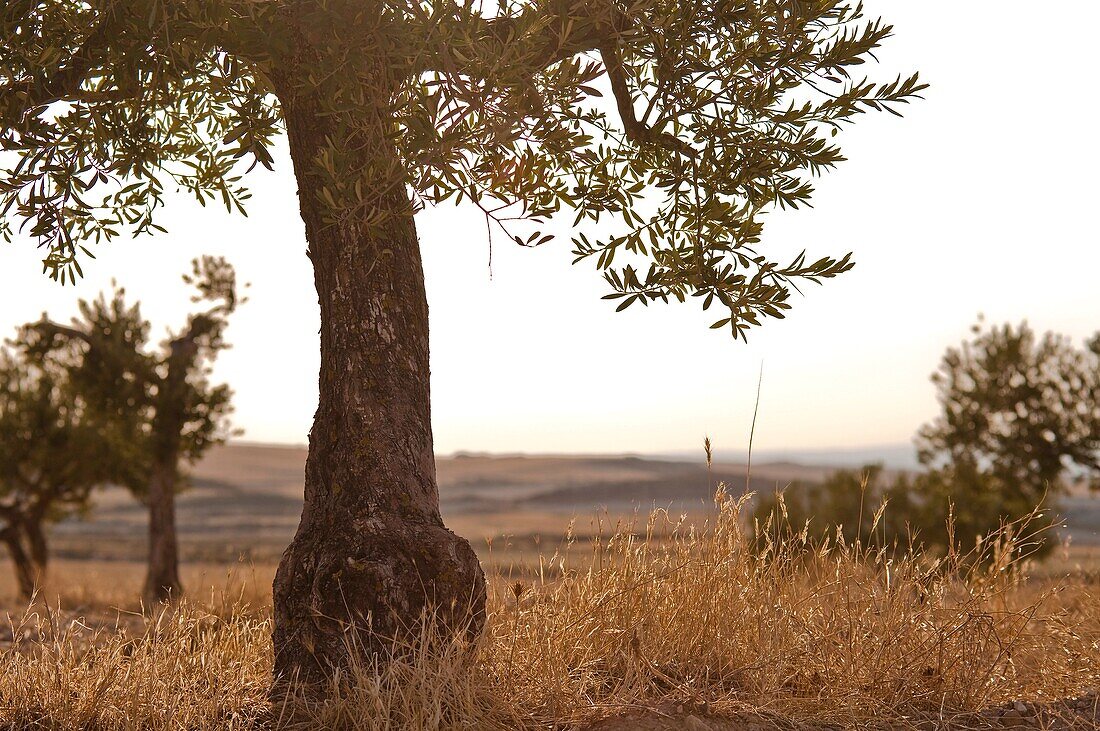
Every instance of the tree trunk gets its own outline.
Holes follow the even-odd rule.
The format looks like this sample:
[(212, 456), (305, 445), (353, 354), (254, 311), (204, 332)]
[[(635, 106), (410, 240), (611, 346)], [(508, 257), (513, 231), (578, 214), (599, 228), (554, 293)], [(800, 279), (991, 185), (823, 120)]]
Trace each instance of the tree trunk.
[(178, 555), (175, 515), (175, 499), (177, 466), (175, 462), (167, 463), (159, 461), (154, 466), (150, 481), (148, 497), (149, 516), (148, 555), (147, 574), (143, 594), (147, 603), (152, 607), (179, 597), (183, 591), (179, 576)]
[(304, 93), (296, 79), (287, 83), (284, 69), (280, 91), (321, 311), (321, 355), (319, 403), (310, 437), (305, 479), (305, 504), (297, 534), (283, 556), (274, 584), (275, 621), (274, 640), (276, 680), (326, 681), (334, 671), (358, 660), (385, 659), (396, 641), (428, 614), (444, 634), (480, 632), (485, 606), (484, 575), (469, 543), (446, 529), (440, 517), (430, 417), (428, 315), (420, 251), (405, 185), (388, 177), (401, 167), (386, 136), (386, 90), (378, 99), (379, 118), (367, 120), (340, 153), (353, 156), (356, 169), (373, 171), (366, 189), (372, 212), (384, 214), (385, 220), (368, 225), (361, 217), (335, 223), (326, 219), (314, 165), (326, 141), (344, 133), (321, 111), (320, 93)]
[(49, 560), (49, 551), (44, 529), (41, 519), (24, 524), (24, 531), (27, 537), (29, 557), (31, 562), (35, 586), (41, 586), (45, 581)]
[(150, 516), (149, 525), (149, 556), (144, 594), (147, 603), (153, 605), (179, 598), (183, 592), (179, 572), (178, 545), (175, 514), (175, 503), (181, 446), (181, 433), (184, 427), (188, 407), (187, 376), (196, 365), (197, 345), (189, 333), (171, 340), (165, 377), (158, 385), (153, 424), (154, 438), (154, 458), (148, 496)]
[(6, 547), (13, 564), (19, 598), (28, 602), (32, 597), (37, 587), (37, 577), (31, 558), (22, 543), (18, 526), (9, 526), (0, 532), (0, 540)]

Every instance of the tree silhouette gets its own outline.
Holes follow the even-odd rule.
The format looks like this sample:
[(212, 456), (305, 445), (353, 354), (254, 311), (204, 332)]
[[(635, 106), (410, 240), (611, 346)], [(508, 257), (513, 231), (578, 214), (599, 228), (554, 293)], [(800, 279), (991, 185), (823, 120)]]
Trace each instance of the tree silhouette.
[[(918, 457), (926, 471), (887, 480), (880, 465), (868, 465), (859, 471), (839, 470), (820, 483), (795, 484), (781, 498), (763, 495), (753, 513), (758, 524), (772, 527), (780, 514), (797, 531), (807, 525), (816, 537), (842, 526), (844, 535), (871, 545), (908, 547), (916, 545), (966, 552), (1009, 523), (1027, 520), (1028, 535), (1020, 547), (1034, 555), (1053, 547), (1043, 534), (1052, 525), (1058, 497), (1067, 491), (1066, 474), (1100, 488), (1100, 333), (1079, 349), (1067, 337), (1048, 332), (1040, 337), (1026, 324), (985, 327), (981, 322), (973, 328), (973, 339), (947, 350), (933, 378), (943, 412), (917, 434)], [(989, 552), (974, 551), (975, 559), (989, 560)], [(1046, 516), (1031, 516), (1037, 507), (1047, 509)]]
[(139, 304), (127, 305), (123, 289), (117, 289), (110, 301), (102, 294), (94, 302), (80, 301), (80, 315), (67, 327), (44, 318), (33, 326), (41, 338), (34, 348), (45, 350), (82, 343), (82, 355), (72, 372), (72, 382), (98, 419), (111, 424), (110, 432), (118, 442), (112, 448), (124, 458), (114, 478), (147, 503), (150, 512), (148, 569), (144, 593), (148, 602), (161, 602), (181, 593), (175, 514), (175, 494), (181, 486), (183, 465), (195, 462), (210, 446), (223, 442), (229, 434), (230, 390), (227, 385), (210, 385), (207, 365), (228, 345), (223, 338), (228, 319), (239, 304), (235, 272), (224, 259), (207, 256), (193, 262), (193, 271), (183, 279), (197, 289), (192, 303), (209, 302), (209, 308), (189, 315), (186, 324), (152, 352), (148, 347), (149, 323), (141, 316)]
[[(959, 476), (961, 485), (978, 485), (989, 494), (983, 502), (993, 503), (977, 510), (971, 521), (976, 525), (996, 524), (1001, 517), (1018, 518), (1036, 506), (1065, 492), (1065, 475), (1070, 472), (1100, 487), (1100, 333), (1081, 348), (1064, 336), (1049, 332), (1039, 336), (1025, 323), (986, 327), (979, 321), (970, 340), (947, 350), (933, 378), (943, 412), (918, 434), (919, 458), (928, 467), (945, 467)], [(975, 507), (959, 502), (959, 510), (969, 514)]]
[(835, 0), (506, 0), (493, 4), (439, 0), (306, 0), (171, 2), (152, 0), (63, 0), (49, 4), (12, 0), (0, 12), (0, 144), (16, 158), (0, 182), (0, 209), (48, 248), (45, 268), (62, 283), (78, 277), (87, 242), (158, 230), (156, 215), (170, 184), (243, 211), (243, 164), (271, 166), (270, 144), (279, 130), (287, 133), (321, 309), (320, 401), (311, 435), (302, 523), (275, 577), (275, 647), (278, 677), (322, 680), (348, 661), (347, 624), (369, 629), (355, 652), (380, 653), (427, 609), (444, 630), (477, 632), (484, 610), (484, 578), (470, 545), (446, 530), (439, 515), (430, 419), (427, 304), (413, 214), (424, 205), (466, 200), (483, 210), (491, 229), (530, 247), (550, 241), (543, 224), (573, 212), (573, 251), (602, 271), (619, 307), (693, 297), (724, 310), (714, 323), (742, 338), (748, 328), (787, 310), (790, 290), (849, 270), (851, 258), (797, 256), (783, 263), (763, 252), (762, 221), (767, 210), (807, 205), (814, 177), (843, 159), (831, 136), (866, 110), (895, 110), (923, 89), (915, 76), (879, 84), (855, 74), (892, 30), (879, 20), (863, 21), (861, 5)]
[(0, 538), (13, 562), (19, 595), (28, 600), (46, 576), (50, 556), (44, 524), (86, 511), (93, 489), (105, 485), (115, 473), (120, 462), (109, 446), (108, 427), (91, 419), (85, 404), (74, 392), (69, 375), (75, 356), (73, 352), (36, 353), (12, 346), (0, 349), (0, 532)]

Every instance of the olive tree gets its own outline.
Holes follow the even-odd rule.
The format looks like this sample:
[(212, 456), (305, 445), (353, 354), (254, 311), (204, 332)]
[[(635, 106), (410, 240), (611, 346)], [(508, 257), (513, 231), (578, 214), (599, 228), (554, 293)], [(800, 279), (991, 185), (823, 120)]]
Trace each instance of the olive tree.
[[(946, 350), (933, 377), (942, 413), (917, 432), (918, 458), (925, 470), (888, 479), (880, 465), (867, 465), (861, 471), (839, 470), (819, 484), (799, 484), (777, 497), (763, 496), (753, 512), (758, 525), (774, 526), (767, 519), (782, 514), (792, 527), (820, 534), (842, 526), (846, 535), (876, 546), (924, 546), (967, 553), (1010, 523), (1028, 533), (1020, 547), (1035, 556), (1054, 548), (1045, 535), (1056, 521), (1052, 514), (1032, 515), (1037, 508), (1052, 509), (1068, 488), (1070, 479), (1088, 482), (1093, 489), (1100, 489), (1100, 332), (1079, 347), (1069, 337), (1049, 332), (1039, 335), (1027, 323), (987, 326), (982, 321), (972, 328), (972, 338)], [(992, 556), (978, 549), (970, 557), (984, 561)]]
[(28, 600), (47, 575), (49, 557), (46, 524), (87, 511), (93, 490), (104, 485), (114, 476), (118, 461), (106, 435), (109, 427), (92, 419), (83, 401), (74, 393), (69, 375), (75, 356), (73, 352), (34, 353), (12, 343), (0, 350), (0, 539), (13, 563), (19, 596)]
[(1016, 517), (1066, 490), (1065, 476), (1072, 473), (1100, 488), (1100, 332), (1081, 347), (1065, 336), (1050, 332), (1039, 335), (1026, 323), (986, 326), (981, 321), (972, 328), (972, 338), (946, 350), (934, 379), (942, 414), (921, 429), (918, 438), (920, 460), (929, 467), (951, 466), (960, 473), (979, 473), (1001, 507), (1000, 513)]
[(44, 318), (29, 328), (35, 333), (31, 350), (48, 351), (77, 344), (81, 355), (70, 371), (72, 384), (99, 422), (109, 425), (104, 437), (112, 440), (108, 446), (120, 459), (113, 478), (146, 503), (149, 510), (148, 563), (144, 597), (153, 604), (181, 595), (174, 497), (183, 484), (185, 466), (198, 460), (209, 447), (222, 442), (230, 435), (231, 391), (227, 385), (209, 383), (209, 363), (228, 345), (223, 336), (230, 317), (239, 303), (234, 269), (223, 258), (207, 257), (193, 261), (193, 270), (183, 278), (196, 289), (192, 303), (208, 302), (207, 307), (189, 315), (184, 325), (156, 348), (149, 345), (150, 323), (142, 316), (139, 304), (127, 304), (124, 289), (116, 289), (110, 299), (101, 294), (96, 300), (79, 302), (79, 315), (67, 327)]
[(89, 242), (159, 230), (156, 215), (170, 186), (242, 210), (246, 167), (273, 165), (271, 145), (280, 131), (287, 135), (321, 311), (320, 397), (310, 440), (302, 521), (274, 580), (276, 673), (320, 680), (348, 661), (347, 625), (367, 630), (356, 652), (379, 653), (427, 608), (445, 631), (476, 632), (484, 612), (484, 579), (472, 548), (445, 528), (439, 514), (430, 419), (427, 303), (413, 214), (427, 204), (468, 201), (482, 210), (491, 229), (527, 246), (546, 243), (572, 219), (572, 251), (601, 270), (619, 307), (690, 298), (721, 311), (714, 324), (740, 337), (765, 318), (783, 317), (792, 288), (841, 274), (853, 265), (850, 256), (769, 256), (762, 240), (764, 213), (808, 204), (813, 177), (843, 160), (832, 136), (865, 111), (896, 110), (924, 88), (915, 76), (879, 83), (859, 73), (893, 29), (846, 0), (503, 0), (485, 5), (470, 0), (55, 0), (9, 0), (0, 11), (0, 145), (14, 158), (0, 182), (0, 211), (46, 247), (45, 268), (62, 283), (77, 277)]

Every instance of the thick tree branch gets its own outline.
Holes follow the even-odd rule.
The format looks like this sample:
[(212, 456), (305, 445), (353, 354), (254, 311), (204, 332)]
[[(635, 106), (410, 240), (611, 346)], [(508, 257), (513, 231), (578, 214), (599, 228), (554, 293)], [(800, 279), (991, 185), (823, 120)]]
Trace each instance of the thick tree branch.
[(433, 56), (439, 64), (426, 61), (415, 70), (467, 75), (477, 78), (485, 72), (477, 63), (491, 58), (494, 66), (507, 68), (518, 66), (536, 71), (580, 53), (599, 50), (610, 80), (627, 139), (637, 144), (653, 144), (690, 158), (698, 157), (696, 151), (686, 142), (671, 134), (657, 131), (638, 120), (631, 97), (626, 74), (618, 48), (619, 37), (631, 29), (630, 10), (640, 3), (633, 4), (625, 13), (612, 3), (601, 0), (550, 0), (550, 2), (533, 6), (519, 16), (507, 16), (483, 20), (483, 27), (470, 46), (459, 50), (441, 46)]
[(34, 328), (44, 335), (58, 335), (66, 338), (80, 340), (90, 345), (94, 345), (92, 337), (87, 333), (79, 329), (65, 326), (47, 319), (45, 317), (40, 321), (34, 324)]
[(697, 157), (697, 153), (688, 143), (672, 134), (656, 131), (638, 120), (635, 111), (625, 71), (618, 50), (617, 43), (614, 39), (610, 39), (599, 47), (604, 66), (608, 75), (627, 139), (638, 144), (654, 144), (693, 159)]
[[(122, 2), (110, 3), (98, 16), (89, 34), (63, 65), (50, 73), (43, 71), (12, 80), (9, 84), (0, 87), (0, 118), (6, 115), (21, 122), (43, 108), (60, 101), (81, 99), (81, 86), (90, 79), (95, 78), (99, 69), (110, 70), (112, 62), (121, 53), (136, 51), (143, 53), (150, 43), (170, 44), (183, 41), (188, 34), (200, 33), (209, 50), (219, 49), (248, 58), (264, 52), (262, 42), (256, 41), (255, 36), (263, 36), (251, 25), (249, 17), (235, 17), (206, 23), (197, 20), (192, 27), (188, 27), (186, 14), (170, 18), (178, 25), (171, 34), (161, 34), (159, 30), (150, 29), (148, 37), (134, 34), (126, 22), (126, 14), (135, 10)], [(179, 14), (183, 9), (182, 4), (174, 9)]]
[(219, 310), (216, 308), (209, 313), (200, 314), (192, 317), (186, 332), (171, 341), (170, 346), (172, 357), (185, 358), (190, 362), (198, 352), (199, 345), (198, 340), (214, 331), (217, 326), (217, 320), (212, 315)]
[(0, 504), (0, 517), (9, 524), (2, 530), (0, 530), (0, 540), (4, 540), (4, 534), (15, 529), (22, 518), (23, 512), (17, 504)]

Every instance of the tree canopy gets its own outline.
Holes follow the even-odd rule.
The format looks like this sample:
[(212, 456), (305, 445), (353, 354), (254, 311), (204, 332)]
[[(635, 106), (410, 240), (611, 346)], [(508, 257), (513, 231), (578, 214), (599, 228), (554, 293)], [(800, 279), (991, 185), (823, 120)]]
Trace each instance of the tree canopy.
[[(798, 484), (780, 497), (762, 496), (754, 512), (759, 524), (773, 527), (777, 515), (799, 530), (807, 525), (817, 537), (842, 525), (844, 534), (876, 545), (910, 547), (911, 543), (967, 551), (1009, 524), (1028, 534), (1020, 549), (1037, 553), (1051, 550), (1050, 528), (1057, 523), (1058, 498), (1067, 492), (1069, 480), (1087, 481), (1094, 489), (1100, 487), (1100, 333), (1079, 347), (1068, 337), (1050, 332), (1039, 335), (1026, 323), (987, 326), (981, 321), (972, 328), (972, 338), (946, 350), (934, 378), (942, 413), (918, 431), (918, 457), (925, 470), (912, 476), (901, 472), (887, 480), (881, 465), (868, 465), (860, 472), (840, 470), (819, 484)], [(986, 553), (977, 550), (975, 557), (987, 559)]]
[(114, 479), (125, 458), (113, 448), (120, 442), (111, 438), (111, 425), (97, 419), (74, 388), (69, 375), (78, 355), (71, 347), (47, 353), (30, 350), (12, 343), (0, 350), (0, 538), (13, 561), (20, 593), (28, 598), (46, 573), (49, 555), (43, 524), (87, 511), (93, 490)]
[[(191, 302), (211, 301), (210, 307), (188, 315), (185, 325), (159, 345), (150, 343), (150, 324), (141, 311), (140, 302), (128, 303), (125, 289), (117, 286), (109, 298), (104, 292), (92, 300), (79, 300), (78, 314), (68, 326), (44, 318), (25, 327), (24, 344), (31, 350), (44, 352), (76, 346), (78, 354), (71, 367), (71, 379), (76, 390), (101, 419), (111, 422), (112, 429), (104, 438), (117, 437), (116, 450), (125, 455), (127, 467), (119, 481), (139, 497), (145, 494), (160, 444), (167, 437), (156, 428), (158, 409), (179, 411), (180, 466), (196, 461), (211, 445), (222, 442), (232, 431), (228, 421), (232, 391), (227, 384), (210, 384), (209, 365), (228, 344), (223, 337), (229, 316), (239, 304), (235, 274), (224, 258), (206, 257), (193, 261), (193, 271), (183, 279), (196, 288)], [(171, 360), (181, 349), (188, 360), (180, 392), (170, 395), (164, 388)], [(173, 404), (160, 403), (171, 395)]]
[(946, 351), (938, 371), (933, 376), (943, 413), (919, 432), (920, 457), (925, 464), (970, 465), (1003, 483), (1004, 489), (1038, 505), (1046, 493), (1057, 495), (1065, 490), (1063, 478), (1070, 470), (1100, 488), (1100, 333), (1080, 348), (1069, 337), (1051, 332), (1039, 336), (1026, 322), (1019, 325), (974, 325), (972, 339)]
[[(273, 163), (271, 147), (283, 124), (277, 90), (293, 87), (320, 98), (335, 127), (308, 173), (331, 223), (351, 219), (379, 224), (387, 213), (374, 203), (389, 185), (409, 189), (414, 208), (449, 200), (474, 202), (495, 230), (526, 246), (548, 242), (542, 225), (563, 210), (573, 214), (573, 253), (602, 271), (619, 306), (696, 297), (727, 312), (714, 323), (740, 336), (764, 317), (783, 317), (792, 287), (840, 274), (852, 266), (850, 255), (777, 259), (767, 254), (760, 235), (766, 210), (808, 205), (814, 177), (844, 159), (832, 136), (866, 110), (895, 110), (925, 88), (915, 76), (879, 84), (858, 73), (893, 29), (880, 20), (863, 20), (861, 5), (837, 0), (734, 2), (730, 0), (505, 0), (486, 10), (480, 3), (421, 0), (379, 3), (371, 13), (349, 0), (314, 2), (71, 0), (46, 4), (13, 0), (0, 13), (0, 144), (11, 164), (0, 175), (0, 203), (6, 234), (21, 228), (44, 244), (46, 271), (64, 283), (79, 275), (88, 242), (161, 230), (157, 213), (173, 186), (241, 212), (248, 197), (243, 169)], [(383, 171), (355, 151), (378, 125), (397, 154)], [(325, 40), (324, 56), (294, 57), (298, 34)], [(378, 64), (386, 76), (385, 110), (368, 91), (379, 86)]]

